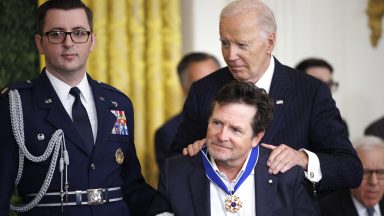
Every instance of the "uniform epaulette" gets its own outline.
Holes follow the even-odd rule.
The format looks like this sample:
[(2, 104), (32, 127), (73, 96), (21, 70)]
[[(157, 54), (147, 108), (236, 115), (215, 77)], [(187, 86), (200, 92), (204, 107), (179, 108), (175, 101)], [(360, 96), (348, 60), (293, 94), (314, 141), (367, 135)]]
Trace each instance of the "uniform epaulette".
[(32, 86), (33, 81), (31, 80), (27, 80), (25, 81), (21, 81), (13, 83), (10, 84), (3, 89), (1, 90), (0, 95), (2, 95), (6, 94), (9, 90), (22, 89), (33, 87)]
[(100, 81), (96, 81), (100, 86), (101, 87), (106, 89), (120, 94), (126, 97), (128, 97), (126, 94), (114, 87), (105, 83)]

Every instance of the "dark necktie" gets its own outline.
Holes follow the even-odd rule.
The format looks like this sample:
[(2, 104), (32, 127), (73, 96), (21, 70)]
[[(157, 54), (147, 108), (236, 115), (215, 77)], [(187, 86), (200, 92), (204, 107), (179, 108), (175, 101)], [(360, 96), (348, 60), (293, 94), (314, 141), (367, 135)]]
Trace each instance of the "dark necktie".
[(72, 87), (69, 93), (75, 97), (75, 100), (72, 107), (72, 120), (76, 128), (84, 141), (89, 152), (92, 153), (93, 148), (94, 146), (94, 142), (92, 129), (88, 115), (86, 110), (80, 99), (80, 92), (79, 88), (75, 87)]
[(373, 216), (374, 215), (374, 211), (375, 211), (373, 207), (368, 208), (366, 209), (367, 211), (367, 215), (369, 216)]

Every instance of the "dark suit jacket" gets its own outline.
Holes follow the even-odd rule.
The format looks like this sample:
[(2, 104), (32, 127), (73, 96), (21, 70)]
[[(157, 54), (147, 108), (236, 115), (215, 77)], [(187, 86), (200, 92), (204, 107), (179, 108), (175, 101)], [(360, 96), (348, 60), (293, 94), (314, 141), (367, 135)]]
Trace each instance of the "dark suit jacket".
[[(304, 180), (304, 173), (302, 169), (297, 166), (285, 173), (276, 175), (269, 174), (266, 163), (270, 150), (260, 146), (259, 158), (255, 170), (255, 189), (256, 215), (265, 216), (301, 216), (313, 216), (319, 214), (317, 207), (305, 188), (302, 183)], [(200, 152), (200, 153), (192, 157), (176, 156), (166, 160), (158, 190), (169, 200), (175, 215), (190, 216), (210, 216), (210, 181), (206, 176)], [(271, 185), (268, 180), (272, 180)]]
[(379, 119), (370, 124), (365, 130), (365, 135), (372, 135), (377, 136), (383, 139), (384, 139), (384, 117), (383, 117)]
[[(349, 189), (341, 189), (319, 200), (320, 207), (321, 213), (322, 216), (358, 216), (356, 208), (354, 204), (353, 203)], [(384, 213), (384, 202), (382, 199), (379, 203), (381, 213)]]
[[(320, 183), (320, 190), (329, 190), (340, 187), (358, 187), (361, 181), (363, 172), (361, 163), (346, 134), (345, 129), (342, 123), (340, 113), (336, 106), (329, 89), (324, 83), (310, 76), (283, 65), (275, 58), (275, 68), (269, 94), (275, 102), (273, 119), (266, 131), (262, 142), (276, 145), (285, 144), (295, 149), (305, 148), (315, 153), (319, 158), (323, 177)], [(226, 66), (194, 83), (191, 88), (183, 108), (183, 118), (175, 138), (173, 153), (180, 153), (182, 148), (193, 142), (206, 136), (206, 132), (211, 103), (214, 97), (221, 87), (234, 79)]]
[[(148, 204), (157, 192), (146, 184), (141, 174), (140, 165), (136, 155), (134, 143), (134, 123), (132, 103), (128, 97), (116, 89), (105, 84), (94, 81), (88, 75), (88, 80), (92, 90), (96, 108), (98, 124), (97, 138), (93, 152), (88, 152), (79, 134), (48, 79), (43, 71), (36, 81), (28, 82), (22, 82), (11, 85), (8, 89), (18, 89), (23, 106), (25, 142), (27, 148), (33, 155), (38, 156), (43, 154), (53, 133), (58, 129), (62, 129), (65, 135), (65, 141), (69, 156), (70, 163), (68, 167), (68, 173), (69, 191), (114, 187), (121, 186), (124, 200), (93, 206), (70, 206), (64, 207), (64, 215), (84, 216), (91, 215), (144, 215)], [(0, 215), (5, 216), (9, 215), (10, 198), (13, 190), (18, 168), (18, 149), (11, 128), (8, 91), (4, 91), (0, 98), (0, 117), (1, 121), (0, 128)], [(21, 180), (18, 186), (18, 191), (21, 197), (33, 193), (37, 193), (42, 185), (47, 173), (51, 157), (45, 161), (37, 164), (26, 159)], [(128, 135), (113, 134), (112, 130), (118, 118), (110, 111), (114, 110), (125, 111)], [(31, 216), (37, 215), (42, 216), (61, 215), (61, 207), (36, 207), (25, 214)], [(60, 173), (57, 165), (48, 192), (60, 192)], [(124, 161), (121, 165), (116, 162), (115, 153), (120, 148), (124, 155)], [(38, 139), (38, 134), (44, 134), (44, 140)]]
[(173, 141), (176, 134), (177, 129), (182, 119), (182, 114), (180, 113), (173, 117), (165, 123), (158, 129), (157, 130), (155, 134), (155, 151), (157, 163), (160, 169), (162, 169), (165, 160), (169, 154), (171, 147)]

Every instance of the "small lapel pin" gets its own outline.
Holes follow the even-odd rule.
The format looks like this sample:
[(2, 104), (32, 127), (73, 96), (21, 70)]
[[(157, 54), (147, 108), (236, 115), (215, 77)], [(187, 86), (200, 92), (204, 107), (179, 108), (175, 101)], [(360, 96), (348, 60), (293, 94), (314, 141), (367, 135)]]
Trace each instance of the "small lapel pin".
[(51, 103), (52, 103), (52, 100), (50, 99), (46, 99), (45, 102), (46, 104)]
[(26, 81), (29, 85), (31, 82), (31, 80), (26, 80)]
[(118, 103), (114, 101), (112, 101), (113, 106), (116, 107), (118, 106)]
[(104, 97), (100, 97), (101, 102), (102, 101), (105, 101)]
[(276, 104), (283, 104), (285, 102), (282, 100), (276, 100)]
[(268, 181), (269, 184), (272, 184), (273, 182), (272, 178), (271, 180), (270, 178)]
[(42, 135), (41, 133), (37, 135), (38, 140), (42, 141), (42, 139), (43, 141), (45, 137), (43, 133)]

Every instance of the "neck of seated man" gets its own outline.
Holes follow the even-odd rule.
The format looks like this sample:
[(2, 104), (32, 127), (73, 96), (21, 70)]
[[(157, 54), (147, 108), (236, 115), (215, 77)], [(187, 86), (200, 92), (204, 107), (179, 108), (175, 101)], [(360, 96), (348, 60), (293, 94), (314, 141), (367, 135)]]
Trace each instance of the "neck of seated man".
[(214, 164), (216, 164), (217, 169), (221, 172), (225, 174), (229, 181), (230, 182), (231, 182), (237, 178), (241, 170), (245, 170), (245, 164), (248, 160), (250, 153), (241, 158), (233, 160), (232, 159), (224, 160), (214, 159), (216, 158), (211, 157), (211, 162), (212, 160)]

